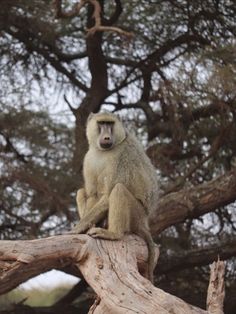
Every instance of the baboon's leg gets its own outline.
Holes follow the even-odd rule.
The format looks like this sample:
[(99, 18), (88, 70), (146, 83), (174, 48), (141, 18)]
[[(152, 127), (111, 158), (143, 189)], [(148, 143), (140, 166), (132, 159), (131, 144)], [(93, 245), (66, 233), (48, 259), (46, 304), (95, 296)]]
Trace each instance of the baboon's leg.
[(95, 205), (90, 209), (84, 213), (84, 217), (79, 220), (79, 221), (72, 229), (69, 233), (74, 234), (78, 234), (83, 233), (90, 229), (90, 228), (106, 218), (108, 210), (108, 199), (107, 195), (103, 195)]
[(98, 201), (99, 199), (95, 196), (91, 196), (87, 198), (86, 208), (88, 212), (89, 211), (95, 206), (95, 205)]
[[(139, 212), (141, 205), (133, 196), (123, 184), (117, 183), (113, 189), (109, 197), (109, 202), (108, 225), (108, 230), (101, 228), (91, 228), (88, 232), (91, 236), (99, 238), (110, 239), (114, 240), (119, 239), (124, 235), (124, 233), (132, 231), (135, 232), (135, 230), (131, 230), (131, 222), (135, 229), (136, 224), (135, 220), (139, 217), (141, 219)], [(135, 213), (133, 215), (132, 213), (135, 209)], [(138, 223), (141, 224), (140, 220)]]
[(77, 208), (79, 215), (80, 219), (84, 217), (86, 212), (86, 202), (87, 198), (86, 195), (85, 190), (86, 189), (82, 188), (77, 191), (76, 200), (77, 204)]
[(148, 224), (148, 219), (144, 209), (142, 205), (129, 191), (123, 184), (116, 184), (110, 195), (109, 200), (108, 226), (108, 230), (101, 228), (91, 228), (87, 233), (92, 236), (96, 238), (100, 238), (113, 240), (117, 240), (121, 238), (126, 232), (132, 232), (140, 236), (144, 239), (147, 244), (149, 253), (148, 258), (148, 266), (146, 270), (143, 275), (153, 282), (153, 272), (155, 265), (155, 258), (154, 243), (152, 239)]
[(80, 219), (81, 219), (86, 216), (86, 215), (93, 207), (98, 201), (97, 197), (94, 196), (88, 197), (87, 196), (84, 188), (82, 188), (78, 190), (76, 197), (77, 207)]

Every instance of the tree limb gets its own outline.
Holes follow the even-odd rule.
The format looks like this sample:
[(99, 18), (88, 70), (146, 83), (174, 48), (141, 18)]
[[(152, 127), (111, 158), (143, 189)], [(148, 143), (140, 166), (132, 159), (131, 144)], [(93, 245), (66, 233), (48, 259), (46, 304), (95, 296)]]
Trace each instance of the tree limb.
[(207, 312), (199, 308), (189, 305), (182, 300), (159, 289), (153, 286), (150, 281), (141, 276), (138, 270), (143, 272), (148, 255), (148, 251), (144, 241), (135, 236), (127, 236), (121, 241), (111, 241), (94, 239), (86, 235), (62, 235), (43, 239), (24, 241), (0, 241), (0, 294), (5, 293), (31, 277), (54, 268), (61, 269), (70, 265), (79, 269), (89, 284), (95, 291), (99, 297), (88, 313), (130, 313), (139, 312), (146, 313), (199, 314), (216, 313), (214, 312)]
[(17, 159), (22, 162), (25, 163), (27, 163), (27, 159), (25, 158), (30, 157), (24, 154), (20, 153), (17, 149), (13, 144), (9, 136), (2, 131), (0, 129), (0, 136), (1, 134), (4, 138), (6, 142), (6, 144), (4, 148), (5, 152), (13, 152)]
[(228, 205), (236, 200), (236, 169), (233, 170), (209, 182), (190, 188), (185, 188), (178, 192), (171, 193), (161, 198), (157, 205), (156, 210), (151, 214), (150, 221), (151, 229), (153, 234), (158, 234), (165, 229), (177, 223), (185, 221), (188, 218), (197, 218), (222, 206)]
[[(80, 0), (82, 1), (76, 3), (70, 11), (63, 11), (61, 5), (61, 0), (54, 0), (53, 3), (55, 10), (55, 17), (58, 18), (70, 18), (74, 17), (79, 14), (82, 7), (89, 3), (94, 6), (94, 10), (93, 17), (95, 21), (95, 22), (94, 26), (87, 29), (87, 36), (89, 36), (93, 35), (97, 32), (103, 32), (108, 31), (120, 34), (125, 36), (129, 38), (133, 38), (133, 33), (125, 31), (118, 27), (103, 25), (102, 26), (101, 19), (101, 6), (98, 0)], [(122, 11), (122, 7), (120, 1), (116, 1), (116, 10), (111, 18), (111, 19), (108, 24), (112, 25), (110, 24), (114, 23), (121, 13)]]
[[(180, 121), (185, 127), (187, 129), (194, 123), (199, 120), (203, 118), (208, 118), (217, 114), (222, 115), (224, 111), (229, 110), (233, 111), (235, 106), (234, 101), (231, 101), (227, 103), (225, 101), (224, 103), (215, 101), (211, 103), (211, 104), (195, 108), (194, 109), (186, 108), (181, 112), (181, 117)], [(160, 134), (163, 134), (167, 136), (171, 136), (171, 121), (168, 120), (164, 122), (158, 120), (158, 123), (153, 124), (149, 126), (148, 133), (148, 137), (150, 141)], [(160, 100), (160, 95), (157, 93), (149, 99), (153, 101)]]
[(158, 262), (158, 270), (157, 268), (158, 275), (163, 274), (167, 274), (172, 272), (176, 272), (180, 271), (184, 269), (191, 268), (198, 266), (208, 265), (214, 261), (219, 256), (221, 260), (225, 260), (230, 258), (236, 255), (236, 239), (225, 241), (219, 245), (215, 245), (211, 246), (208, 245), (202, 248), (189, 250), (187, 251), (182, 251), (177, 253), (172, 254), (169, 256), (163, 255)]
[(188, 178), (190, 178), (194, 172), (215, 155), (221, 147), (225, 141), (225, 138), (227, 134), (233, 125), (233, 122), (230, 122), (230, 123), (221, 129), (219, 134), (216, 136), (211, 145), (208, 155), (206, 155), (200, 159), (199, 159), (197, 163), (191, 165), (187, 172), (177, 180), (177, 183), (175, 183), (165, 190), (165, 194), (170, 194), (168, 193), (176, 191), (180, 188), (183, 187)]
[(25, 32), (21, 30), (17, 31), (13, 31), (9, 29), (5, 31), (10, 34), (15, 38), (24, 43), (28, 51), (34, 51), (45, 58), (50, 64), (56, 70), (64, 75), (68, 78), (70, 82), (80, 89), (85, 92), (89, 91), (88, 90), (87, 86), (77, 79), (73, 72), (68, 70), (63, 66), (59, 60), (58, 60), (53, 56), (52, 56), (50, 52), (43, 48), (34, 44), (32, 40), (29, 38), (30, 33)]
[(123, 10), (123, 8), (120, 0), (115, 0), (116, 5), (115, 10), (111, 17), (110, 16), (109, 20), (106, 20), (105, 23), (107, 25), (113, 25), (119, 18)]
[(62, 6), (61, 2), (63, 2), (60, 0), (55, 0), (51, 2), (54, 7), (55, 11), (55, 18), (72, 18), (78, 15), (82, 7), (86, 4), (87, 0), (81, 0), (81, 2), (78, 2), (74, 4), (72, 9), (69, 11), (62, 10)]

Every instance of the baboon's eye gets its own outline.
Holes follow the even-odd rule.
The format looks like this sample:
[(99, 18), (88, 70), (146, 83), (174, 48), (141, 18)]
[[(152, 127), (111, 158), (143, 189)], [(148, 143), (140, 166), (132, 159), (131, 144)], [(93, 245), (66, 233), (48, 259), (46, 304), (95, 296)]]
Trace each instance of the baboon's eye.
[(97, 122), (97, 129), (100, 134), (102, 127), (99, 122), (98, 124)]
[(113, 121), (99, 121), (97, 122), (98, 128), (98, 132), (101, 133), (102, 129), (106, 129), (108, 127), (111, 131), (113, 130), (113, 126), (115, 122)]

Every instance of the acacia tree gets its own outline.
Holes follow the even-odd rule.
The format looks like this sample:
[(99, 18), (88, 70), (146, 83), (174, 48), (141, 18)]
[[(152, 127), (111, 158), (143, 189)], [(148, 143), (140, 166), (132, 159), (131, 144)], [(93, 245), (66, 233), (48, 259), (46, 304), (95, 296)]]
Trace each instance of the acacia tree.
[[(228, 259), (235, 256), (235, 200), (236, 196), (235, 155), (236, 130), (235, 117), (235, 19), (236, 6), (233, 1), (187, 1), (183, 0), (137, 1), (124, 2), (120, 1), (56, 1), (52, 2), (44, 0), (25, 1), (3, 0), (1, 4), (0, 20), (1, 36), (1, 65), (2, 89), (0, 93), (2, 110), (0, 123), (1, 145), (1, 202), (2, 238), (25, 238), (51, 234), (68, 228), (70, 222), (75, 221), (74, 198), (76, 189), (82, 185), (81, 171), (83, 158), (87, 148), (85, 136), (85, 123), (90, 112), (98, 112), (104, 105), (109, 110), (126, 114), (127, 125), (133, 124), (137, 130), (137, 135), (146, 143), (147, 153), (158, 169), (162, 194), (150, 221), (153, 236), (163, 246), (157, 271), (159, 285), (195, 304), (199, 304), (199, 282), (204, 283), (209, 276), (201, 266), (194, 277), (192, 267), (208, 265), (220, 254), (221, 258)], [(58, 95), (58, 103), (66, 103), (74, 119), (75, 128), (71, 128), (48, 115), (43, 104), (56, 103), (54, 93)], [(190, 277), (195, 288), (192, 292), (192, 296), (186, 295), (181, 286)], [(235, 276), (230, 265), (229, 272), (231, 279)], [(236, 289), (231, 283), (231, 294)]]

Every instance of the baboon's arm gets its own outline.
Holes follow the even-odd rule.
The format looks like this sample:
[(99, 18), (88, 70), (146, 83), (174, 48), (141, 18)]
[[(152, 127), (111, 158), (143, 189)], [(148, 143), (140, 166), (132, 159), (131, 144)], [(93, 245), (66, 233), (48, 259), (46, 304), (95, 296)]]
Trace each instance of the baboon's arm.
[(108, 199), (107, 195), (103, 195), (100, 199), (93, 207), (72, 229), (70, 233), (83, 233), (95, 225), (100, 221), (105, 218), (106, 215), (108, 211)]

